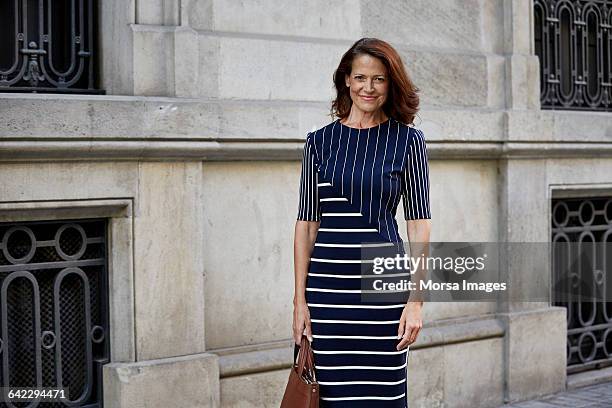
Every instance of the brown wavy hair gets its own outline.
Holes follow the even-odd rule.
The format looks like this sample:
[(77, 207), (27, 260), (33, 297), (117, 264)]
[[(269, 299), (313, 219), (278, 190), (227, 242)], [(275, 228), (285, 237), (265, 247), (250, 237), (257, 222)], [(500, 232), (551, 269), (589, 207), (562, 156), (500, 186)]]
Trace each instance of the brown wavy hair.
[(398, 53), (388, 42), (375, 38), (362, 38), (354, 43), (349, 50), (345, 52), (333, 76), (333, 80), (336, 91), (336, 99), (332, 102), (330, 114), (332, 118), (336, 117), (343, 119), (348, 116), (353, 102), (350, 96), (350, 92), (345, 83), (345, 75), (350, 75), (354, 58), (362, 54), (368, 54), (381, 60), (386, 68), (390, 82), (387, 99), (382, 109), (386, 115), (406, 124), (412, 124), (419, 109), (419, 97), (417, 93), (421, 90), (416, 87), (410, 78)]

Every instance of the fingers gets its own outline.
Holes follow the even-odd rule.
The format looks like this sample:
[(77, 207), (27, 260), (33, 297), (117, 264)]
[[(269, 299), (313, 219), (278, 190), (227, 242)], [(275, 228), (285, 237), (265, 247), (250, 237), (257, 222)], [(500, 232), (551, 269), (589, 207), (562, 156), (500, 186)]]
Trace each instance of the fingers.
[(401, 350), (404, 346), (405, 341), (404, 339), (407, 333), (406, 322), (406, 310), (405, 307), (400, 318), (399, 324), (398, 327), (398, 339), (401, 339), (400, 343), (396, 346), (397, 350)]
[(397, 350), (401, 350), (406, 347), (409, 343), (410, 336), (412, 331), (410, 327), (406, 327), (406, 328), (402, 337), (401, 336), (401, 340), (397, 346)]
[(304, 320), (298, 316), (294, 316), (293, 329), (293, 335), (294, 341), (297, 345), (301, 344), (301, 340), (302, 334), (304, 330)]
[(417, 338), (421, 328), (420, 324), (419, 324), (412, 329), (411, 334), (409, 341), (409, 345), (415, 342)]
[(293, 330), (293, 336), (295, 344), (298, 344), (298, 346), (301, 342), (301, 334), (303, 331), (303, 329), (299, 329), (294, 323)]
[(400, 319), (398, 327), (398, 339), (402, 337), (403, 337), (405, 329), (405, 309), (400, 318)]
[(309, 341), (312, 342), (313, 340), (311, 326), (310, 320), (308, 319), (305, 326), (305, 333)]
[(403, 333), (398, 335), (398, 339), (401, 339), (396, 348), (400, 350), (411, 344), (415, 342), (419, 334), (423, 324), (419, 321), (406, 323), (402, 324), (404, 322), (400, 320), (400, 326), (404, 326)]
[(300, 345), (302, 337), (305, 334), (311, 343), (313, 339), (312, 337), (311, 324), (310, 317), (308, 311), (294, 309), (293, 330), (293, 335), (295, 344)]

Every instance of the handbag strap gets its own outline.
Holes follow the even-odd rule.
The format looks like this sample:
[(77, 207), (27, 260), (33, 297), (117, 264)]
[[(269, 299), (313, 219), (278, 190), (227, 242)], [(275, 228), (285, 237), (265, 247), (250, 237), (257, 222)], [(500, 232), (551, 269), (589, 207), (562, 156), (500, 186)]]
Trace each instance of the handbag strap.
[(294, 342), (294, 352), (293, 363), (294, 365), (297, 364), (297, 358), (300, 347), (300, 345), (299, 345)]
[[(295, 344), (294, 351), (294, 361), (297, 354), (299, 353), (299, 358), (297, 362), (297, 374), (301, 377), (305, 368), (309, 372), (314, 372), (314, 364), (312, 352), (310, 343), (306, 335), (303, 335), (301, 341), (300, 345)], [(298, 348), (300, 352), (298, 353)]]
[(307, 350), (306, 349), (308, 341), (308, 340), (304, 334), (301, 339), (299, 354), (298, 356), (297, 369), (298, 376), (301, 377), (302, 375), (306, 359)]

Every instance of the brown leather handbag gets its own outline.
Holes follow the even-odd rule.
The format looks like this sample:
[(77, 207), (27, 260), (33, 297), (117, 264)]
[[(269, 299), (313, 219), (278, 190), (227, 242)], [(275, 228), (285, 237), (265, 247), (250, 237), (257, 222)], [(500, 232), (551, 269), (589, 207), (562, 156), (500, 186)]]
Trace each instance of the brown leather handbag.
[(310, 343), (306, 335), (303, 334), (300, 345), (294, 344), (294, 363), (291, 370), (280, 408), (319, 408), (319, 385), (316, 380), (314, 364), (314, 358)]

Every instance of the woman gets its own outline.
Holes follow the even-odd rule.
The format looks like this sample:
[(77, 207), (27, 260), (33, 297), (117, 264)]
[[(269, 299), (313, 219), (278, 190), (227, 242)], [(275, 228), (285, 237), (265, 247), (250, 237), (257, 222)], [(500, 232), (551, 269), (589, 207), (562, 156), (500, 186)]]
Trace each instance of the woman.
[(361, 254), (366, 246), (397, 245), (401, 242), (395, 217), (398, 201), (402, 197), (408, 236), (413, 254), (413, 243), (428, 243), (430, 231), (429, 180), (427, 154), (423, 132), (410, 126), (418, 109), (418, 91), (409, 78), (398, 53), (385, 41), (363, 37), (344, 54), (333, 77), (338, 96), (332, 104), (332, 116), (339, 117), (335, 121), (307, 135), (303, 156), (298, 214), (294, 242), (295, 284), (293, 330), (295, 343), (299, 345), (303, 332), (307, 335), (313, 350), (322, 407), (407, 407), (407, 358), (409, 346), (415, 341), (422, 326), (421, 314), (422, 302), (413, 289), (403, 302), (365, 302), (361, 291), (372, 279), (373, 275), (363, 275)]

